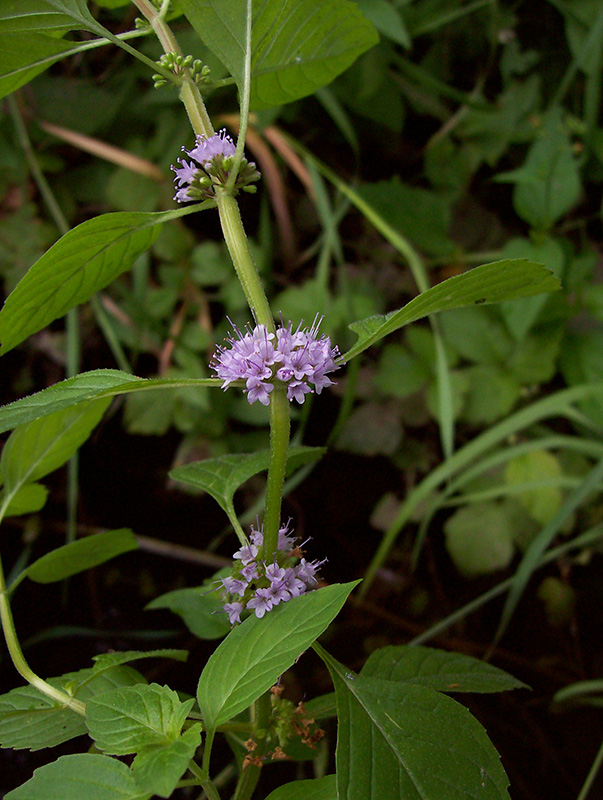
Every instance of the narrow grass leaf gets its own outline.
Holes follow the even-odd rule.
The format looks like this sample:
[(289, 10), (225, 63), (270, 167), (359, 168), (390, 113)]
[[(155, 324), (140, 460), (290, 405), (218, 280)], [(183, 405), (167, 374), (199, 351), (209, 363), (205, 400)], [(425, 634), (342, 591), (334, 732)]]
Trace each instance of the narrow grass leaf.
[(560, 284), (557, 278), (541, 265), (525, 259), (508, 259), (478, 267), (463, 274), (448, 279), (420, 294), (401, 309), (385, 315), (378, 315), (353, 323), (348, 327), (360, 336), (358, 341), (341, 359), (347, 362), (387, 335), (412, 322), (436, 312), (476, 304), (494, 303), (559, 290)]
[[(350, 66), (359, 55), (377, 43), (378, 36), (373, 26), (350, 0), (253, 0), (251, 72), (251, 107), (255, 110), (284, 104), (312, 93), (328, 83)], [(181, 5), (187, 17), (201, 39), (220, 59), (232, 75), (242, 92), (244, 84), (244, 70), (246, 22), (239, 0), (182, 0)]]
[(269, 794), (266, 800), (338, 800), (336, 781), (336, 775), (328, 775), (321, 778), (315, 779), (301, 780), (281, 786)]
[(149, 800), (153, 795), (141, 790), (128, 766), (114, 758), (104, 755), (74, 754), (61, 757), (56, 761), (35, 770), (32, 778), (21, 786), (5, 795), (6, 800), (81, 800)]
[(427, 647), (402, 645), (398, 646), (393, 645), (378, 649), (370, 655), (361, 671), (362, 676), (421, 685), (437, 691), (446, 692), (497, 692), (520, 688), (527, 688), (525, 684), (502, 670), (487, 663), (465, 655)]
[(352, 589), (357, 585), (357, 581), (341, 585), (336, 584), (296, 597), (272, 610), (262, 620), (253, 615), (234, 629), (212, 654), (200, 676), (197, 697), (207, 728), (212, 729), (235, 716), (248, 706), (275, 683), (280, 675), (321, 635), (339, 612)]
[(444, 694), (422, 686), (354, 675), (321, 649), (317, 648), (330, 671), (336, 691), (339, 723), (336, 755), (338, 800), (436, 800), (468, 800), (479, 797), (485, 800), (508, 800), (508, 781), (497, 753), (479, 722), (462, 706)]
[(32, 580), (38, 583), (50, 583), (59, 581), (99, 565), (121, 554), (138, 548), (138, 542), (130, 529), (120, 529), (93, 535), (73, 542), (58, 548), (40, 558), (25, 569), (24, 574)]
[(102, 417), (110, 401), (109, 399), (101, 399), (57, 412), (44, 418), (18, 427), (9, 437), (4, 446), (0, 459), (0, 476), (4, 484), (6, 496), (11, 498), (24, 484), (35, 481), (63, 465), (87, 439)]
[(144, 379), (119, 370), (107, 369), (101, 369), (83, 373), (55, 384), (32, 395), (20, 399), (0, 408), (0, 433), (58, 411), (69, 408), (85, 401), (141, 391), (148, 391), (158, 389), (193, 388), (206, 386), (219, 388), (223, 382), (219, 379)]
[(6, 353), (28, 337), (62, 316), (70, 309), (90, 299), (93, 295), (131, 267), (138, 256), (149, 248), (159, 235), (161, 223), (214, 204), (209, 202), (174, 211), (162, 212), (118, 212), (106, 214), (82, 223), (59, 239), (28, 271), (8, 297), (0, 314), (0, 354)]

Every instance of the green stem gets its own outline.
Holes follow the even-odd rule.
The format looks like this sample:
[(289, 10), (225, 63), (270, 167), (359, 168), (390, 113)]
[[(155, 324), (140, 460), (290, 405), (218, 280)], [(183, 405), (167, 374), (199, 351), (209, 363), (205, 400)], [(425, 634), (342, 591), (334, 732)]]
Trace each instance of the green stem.
[(272, 561), (273, 554), (278, 550), (278, 533), (281, 522), (281, 509), (290, 433), (290, 404), (286, 394), (286, 388), (277, 383), (270, 397), (270, 460), (266, 492), (266, 502), (264, 520), (263, 558), (267, 561)]
[(219, 792), (205, 771), (192, 759), (189, 763), (188, 768), (195, 776), (201, 785), (208, 799), (209, 800), (221, 800)]

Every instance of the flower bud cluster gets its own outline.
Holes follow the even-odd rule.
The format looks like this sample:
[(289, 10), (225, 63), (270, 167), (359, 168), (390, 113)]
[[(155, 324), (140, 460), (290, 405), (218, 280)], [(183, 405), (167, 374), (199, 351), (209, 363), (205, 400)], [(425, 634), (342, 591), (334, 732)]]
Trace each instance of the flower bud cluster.
[(233, 559), (239, 563), (233, 567), (230, 575), (221, 579), (224, 610), (228, 615), (231, 624), (239, 623), (242, 612), (250, 611), (260, 618), (279, 604), (302, 594), (316, 586), (318, 582), (316, 575), (324, 561), (307, 562), (300, 547), (296, 545), (296, 537), (290, 536), (289, 522), (278, 531), (278, 549), (273, 555), (270, 563), (259, 558), (263, 542), (263, 526), (258, 529), (251, 528), (249, 544), (244, 545), (233, 555)]
[[(157, 63), (162, 67), (172, 72), (175, 76), (180, 77), (187, 69), (190, 77), (197, 85), (209, 83), (210, 79), (210, 70), (209, 66), (205, 65), (198, 59), (194, 59), (192, 55), (184, 55), (173, 52), (162, 55)], [(169, 83), (162, 74), (153, 74), (154, 88), (158, 88)]]
[[(197, 136), (195, 146), (190, 150), (182, 149), (191, 158), (190, 162), (182, 158), (177, 159), (179, 166), (172, 165), (172, 169), (175, 173), (175, 185), (177, 190), (173, 200), (182, 203), (214, 198), (216, 187), (226, 186), (233, 165), (236, 148), (231, 138), (223, 130), (211, 137)], [(243, 158), (239, 166), (233, 188), (234, 195), (240, 190), (253, 193), (257, 189), (252, 184), (261, 177), (254, 163)]]
[(290, 323), (286, 326), (281, 325), (274, 334), (268, 332), (264, 325), (259, 325), (244, 334), (233, 325), (237, 337), (228, 338), (229, 347), (219, 347), (210, 366), (224, 382), (222, 388), (227, 388), (233, 381), (244, 380), (247, 397), (250, 404), (257, 400), (264, 405), (269, 404), (269, 394), (273, 391), (275, 380), (287, 385), (287, 398), (303, 404), (307, 393), (314, 391), (318, 394), (334, 382), (326, 375), (338, 368), (335, 360), (339, 355), (338, 347), (332, 347), (329, 336), (317, 336), (322, 317), (317, 316), (311, 328), (301, 329), (301, 323), (294, 332)]

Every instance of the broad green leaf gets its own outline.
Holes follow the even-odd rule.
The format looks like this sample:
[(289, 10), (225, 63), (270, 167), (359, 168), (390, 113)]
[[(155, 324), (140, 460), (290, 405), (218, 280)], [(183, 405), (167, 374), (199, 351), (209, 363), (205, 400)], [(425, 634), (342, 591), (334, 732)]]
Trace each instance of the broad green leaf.
[(281, 786), (269, 794), (266, 800), (338, 800), (336, 781), (336, 775), (328, 775), (321, 778), (298, 781)]
[(357, 585), (357, 581), (341, 585), (336, 584), (296, 597), (272, 610), (262, 620), (253, 615), (233, 629), (208, 660), (199, 680), (197, 697), (206, 725), (210, 729), (230, 719), (246, 708), (275, 682), (324, 631), (339, 612), (352, 589)]
[(188, 650), (167, 648), (148, 651), (119, 651), (100, 654), (92, 657), (95, 663), (92, 669), (95, 675), (97, 674), (133, 661), (150, 658), (164, 658), (173, 659), (179, 661), (186, 661), (188, 657)]
[(385, 315), (379, 315), (356, 322), (348, 327), (360, 336), (357, 342), (342, 358), (343, 362), (348, 361), (385, 336), (414, 321), (436, 312), (475, 304), (492, 303), (559, 290), (560, 284), (556, 277), (542, 266), (524, 259), (509, 259), (477, 267), (463, 274), (450, 278), (420, 294), (401, 309)]
[(168, 609), (181, 617), (185, 624), (194, 635), (202, 639), (212, 640), (222, 638), (229, 632), (231, 627), (227, 616), (223, 611), (224, 602), (221, 598), (216, 585), (212, 586), (208, 583), (201, 586), (174, 590), (158, 597), (149, 603), (145, 608), (150, 610), (159, 609)]
[[(0, 746), (21, 749), (37, 750), (57, 745), (88, 732), (85, 722), (83, 717), (69, 709), (57, 706), (54, 701), (30, 685), (13, 690), (0, 696)], [(139, 683), (145, 679), (134, 670), (128, 667), (114, 667), (96, 675), (93, 669), (88, 668), (80, 671), (49, 679), (49, 683), (57, 688), (70, 691), (84, 702), (95, 694), (105, 692), (120, 686), (131, 686)]]
[(382, 35), (401, 45), (405, 48), (410, 48), (412, 44), (411, 39), (405, 24), (401, 12), (388, 0), (358, 0), (358, 5), (362, 12), (373, 24)]
[(21, 786), (5, 795), (5, 800), (79, 800), (145, 800), (149, 800), (153, 795), (141, 790), (129, 768), (117, 759), (102, 755), (82, 754), (74, 754), (61, 757), (56, 761), (35, 770), (32, 778)]
[(510, 564), (514, 551), (512, 522), (503, 505), (495, 502), (478, 502), (459, 509), (445, 522), (446, 548), (457, 569), (465, 577), (475, 577), (503, 569)]
[[(44, 506), (47, 498), (48, 492), (46, 487), (37, 483), (27, 483), (20, 488), (12, 498), (5, 513), (5, 517), (16, 516), (37, 512)], [(4, 498), (4, 490), (0, 491), (0, 507)]]
[[(251, 71), (251, 107), (256, 110), (287, 103), (310, 94), (330, 82), (353, 63), (355, 59), (378, 41), (377, 33), (355, 4), (346, 0), (253, 0)], [(181, 0), (181, 6), (200, 38), (220, 58), (241, 90), (244, 83), (244, 69), (246, 18), (239, 0)]]
[(201, 741), (201, 726), (198, 722), (192, 726), (173, 742), (159, 748), (146, 750), (136, 756), (132, 764), (132, 769), (138, 784), (141, 788), (161, 797), (167, 798), (171, 796), (199, 746)]
[(535, 521), (543, 525), (547, 524), (553, 518), (560, 508), (564, 496), (558, 485), (544, 485), (538, 486), (538, 481), (552, 481), (559, 480), (563, 473), (560, 462), (556, 456), (545, 450), (535, 450), (516, 457), (508, 462), (504, 472), (505, 482), (508, 486), (520, 487), (525, 484), (525, 489), (517, 495), (517, 499)]
[(32, 33), (6, 32), (0, 31), (0, 98), (5, 97), (15, 91), (56, 62), (67, 56), (74, 51), (74, 43), (60, 39), (41, 33)]
[(87, 8), (86, 0), (2, 0), (0, 11), (0, 31), (63, 30), (81, 29), (97, 31), (100, 27)]
[(57, 412), (44, 418), (18, 427), (9, 437), (5, 444), (0, 457), (0, 475), (4, 484), (6, 496), (13, 496), (23, 484), (37, 480), (62, 466), (88, 438), (93, 429), (99, 422), (109, 404), (110, 399), (101, 399)]
[(213, 200), (190, 207), (169, 212), (117, 212), (103, 215), (82, 223), (59, 239), (30, 269), (8, 297), (0, 314), (0, 354), (6, 353), (29, 336), (63, 315), (70, 309), (90, 299), (93, 295), (131, 267), (138, 256), (149, 248), (159, 235), (161, 223), (213, 205)]
[(20, 399), (0, 408), (0, 434), (19, 425), (39, 419), (55, 412), (72, 407), (84, 401), (141, 391), (148, 391), (156, 389), (192, 388), (205, 386), (220, 387), (223, 382), (219, 379), (144, 379), (118, 370), (100, 369), (80, 374), (51, 386), (32, 395)]
[[(176, 468), (169, 473), (170, 478), (204, 490), (213, 497), (226, 512), (230, 508), (236, 490), (247, 480), (258, 473), (269, 468), (270, 452), (266, 450), (248, 454), (230, 454), (189, 464)], [(301, 446), (292, 446), (288, 453), (287, 465), (291, 469), (320, 458), (325, 452), (324, 448)]]
[(93, 535), (73, 542), (58, 548), (43, 556), (26, 568), (24, 574), (32, 580), (39, 583), (49, 583), (59, 581), (101, 564), (123, 553), (137, 549), (138, 543), (132, 531), (128, 529), (121, 529)]
[(487, 663), (462, 654), (448, 652), (429, 647), (400, 645), (402, 646), (387, 646), (379, 649), (370, 655), (361, 671), (361, 676), (421, 685), (440, 692), (496, 692), (519, 688), (525, 688), (525, 684), (502, 670)]
[(174, 741), (179, 737), (182, 726), (191, 707), (195, 703), (192, 699), (181, 703), (176, 692), (167, 687), (156, 684), (142, 685), (117, 689), (96, 696), (86, 703), (86, 721), (90, 734), (99, 748), (111, 754), (122, 755), (136, 752), (147, 747), (162, 746)]
[(426, 687), (355, 675), (333, 659), (320, 648), (319, 652), (330, 670), (336, 691), (338, 710), (337, 778), (338, 800), (438, 800), (499, 800), (508, 799), (507, 787), (508, 781), (497, 754), (483, 728), (467, 710), (446, 695)]

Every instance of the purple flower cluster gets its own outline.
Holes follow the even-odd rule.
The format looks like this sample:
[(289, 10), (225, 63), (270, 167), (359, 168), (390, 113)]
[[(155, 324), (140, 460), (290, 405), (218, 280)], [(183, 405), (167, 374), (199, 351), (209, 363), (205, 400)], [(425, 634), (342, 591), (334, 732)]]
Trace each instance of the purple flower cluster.
[(307, 393), (314, 391), (319, 395), (322, 389), (333, 384), (327, 375), (339, 367), (334, 360), (340, 355), (337, 347), (332, 347), (329, 337), (325, 335), (318, 337), (318, 329), (322, 320), (317, 315), (311, 328), (303, 330), (300, 326), (293, 332), (291, 323), (286, 327), (282, 325), (276, 330), (276, 334), (269, 333), (264, 325), (259, 325), (244, 334), (233, 325), (237, 337), (228, 338), (229, 347), (219, 347), (210, 366), (224, 382), (222, 388), (227, 388), (233, 381), (244, 380), (249, 404), (257, 400), (264, 405), (268, 405), (275, 379), (287, 385), (287, 398), (303, 404)]
[(246, 610), (252, 611), (259, 618), (279, 604), (302, 594), (316, 586), (318, 581), (316, 574), (324, 561), (316, 561), (308, 562), (303, 556), (303, 551), (296, 544), (297, 538), (290, 535), (289, 522), (278, 531), (278, 549), (270, 563), (257, 559), (263, 543), (263, 528), (256, 530), (251, 528), (250, 543), (243, 546), (233, 555), (233, 559), (241, 563), (233, 567), (231, 574), (221, 580), (223, 591), (222, 596), (225, 601), (224, 610), (228, 615), (231, 625), (241, 621), (239, 616)]
[[(223, 130), (210, 137), (197, 136), (194, 147), (190, 150), (182, 149), (191, 158), (190, 162), (182, 158), (177, 159), (179, 166), (172, 165), (172, 169), (175, 173), (175, 186), (177, 190), (173, 200), (183, 203), (211, 198), (215, 196), (215, 187), (226, 185), (233, 164), (236, 148), (231, 138)], [(235, 192), (241, 189), (250, 192), (255, 191), (255, 187), (249, 184), (259, 179), (260, 175), (254, 163), (242, 158), (234, 185)]]

